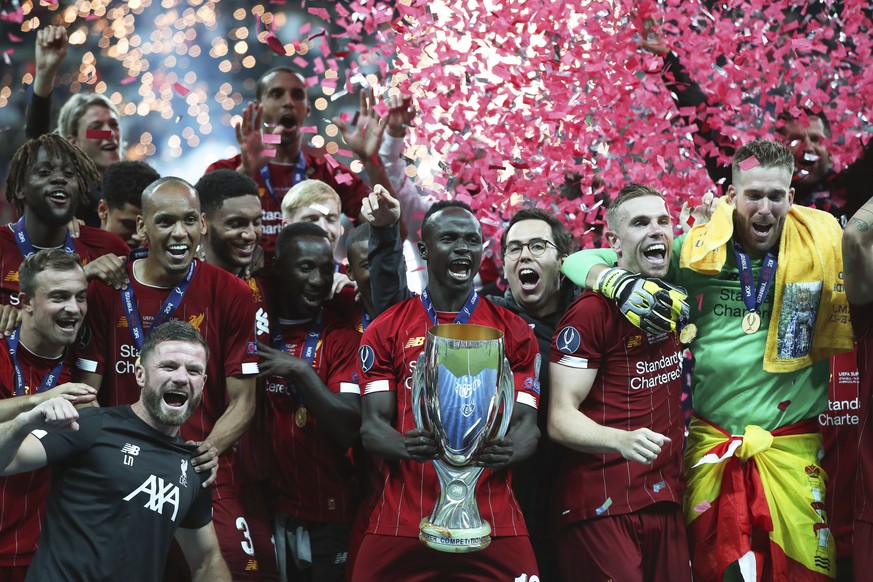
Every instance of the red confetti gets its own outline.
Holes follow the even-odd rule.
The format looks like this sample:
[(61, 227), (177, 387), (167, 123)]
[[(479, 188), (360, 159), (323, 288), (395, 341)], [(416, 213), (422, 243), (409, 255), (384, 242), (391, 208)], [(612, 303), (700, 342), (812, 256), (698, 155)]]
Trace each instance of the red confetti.
[(265, 37), (265, 41), (272, 50), (278, 54), (285, 57), (287, 53), (283, 44), (279, 40), (272, 32), (268, 32)]
[(23, 42), (24, 38), (16, 36), (11, 33), (8, 34), (8, 38), (11, 42), (20, 43), (18, 42)]
[(108, 140), (113, 138), (113, 132), (110, 130), (105, 130), (88, 129), (86, 132), (86, 139), (104, 140)]
[(785, 412), (785, 411), (791, 403), (791, 400), (787, 400), (780, 402), (778, 405), (778, 409), (783, 412)]
[(743, 171), (747, 171), (760, 165), (759, 160), (755, 156), (751, 156), (738, 164), (738, 165)]
[(172, 86), (173, 90), (181, 96), (186, 97), (190, 93), (190, 89), (175, 81)]

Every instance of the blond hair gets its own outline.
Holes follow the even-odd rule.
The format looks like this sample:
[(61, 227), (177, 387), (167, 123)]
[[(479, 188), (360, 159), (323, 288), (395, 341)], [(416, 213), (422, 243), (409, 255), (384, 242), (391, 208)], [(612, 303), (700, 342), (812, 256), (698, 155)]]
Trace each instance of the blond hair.
[(292, 215), (297, 209), (306, 207), (327, 201), (336, 201), (337, 207), (341, 207), (341, 199), (335, 190), (329, 185), (319, 180), (309, 179), (300, 182), (291, 188), (284, 196), (281, 205), (282, 216), (286, 219), (290, 219)]

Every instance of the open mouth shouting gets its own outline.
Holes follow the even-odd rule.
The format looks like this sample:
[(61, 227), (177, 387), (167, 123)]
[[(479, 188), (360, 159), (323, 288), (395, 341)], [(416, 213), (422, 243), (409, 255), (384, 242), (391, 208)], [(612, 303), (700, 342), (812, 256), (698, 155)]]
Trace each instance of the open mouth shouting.
[(286, 113), (281, 116), (276, 127), (280, 127), (284, 131), (289, 131), (296, 130), (298, 126), (298, 121), (296, 116), (292, 113)]
[(518, 271), (518, 278), (521, 285), (521, 289), (524, 291), (532, 291), (536, 289), (540, 280), (540, 274), (532, 268), (524, 267)]
[(459, 258), (449, 262), (448, 273), (450, 279), (457, 282), (467, 282), (472, 278), (474, 274), (472, 271), (472, 260), (465, 258)]
[(752, 233), (754, 237), (763, 241), (767, 240), (771, 233), (775, 225), (774, 223), (770, 222), (752, 222), (751, 225), (752, 229)]
[(175, 410), (184, 410), (189, 400), (190, 396), (188, 392), (180, 389), (168, 389), (162, 396), (163, 403), (169, 408)]
[(655, 267), (660, 267), (665, 265), (667, 261), (667, 245), (662, 242), (657, 242), (644, 247), (642, 251), (644, 259), (651, 265)]

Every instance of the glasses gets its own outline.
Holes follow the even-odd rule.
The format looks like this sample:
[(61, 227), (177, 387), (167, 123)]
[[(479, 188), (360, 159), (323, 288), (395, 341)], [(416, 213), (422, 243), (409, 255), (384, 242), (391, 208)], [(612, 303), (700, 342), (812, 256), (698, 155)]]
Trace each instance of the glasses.
[(524, 248), (527, 247), (532, 256), (538, 257), (545, 253), (549, 246), (553, 247), (557, 250), (556, 244), (543, 239), (535, 238), (525, 243), (514, 241), (507, 244), (504, 251), (505, 257), (513, 260), (519, 258)]

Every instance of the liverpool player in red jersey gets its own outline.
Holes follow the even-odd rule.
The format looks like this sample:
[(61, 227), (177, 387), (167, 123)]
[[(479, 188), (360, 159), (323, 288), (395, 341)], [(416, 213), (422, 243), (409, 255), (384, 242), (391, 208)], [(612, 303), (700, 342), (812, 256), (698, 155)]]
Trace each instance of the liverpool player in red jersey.
[[(863, 409), (860, 415), (860, 438), (857, 457), (858, 473), (855, 490), (854, 509), (853, 560), (854, 579), (858, 581), (867, 579), (873, 569), (873, 556), (869, 550), (873, 545), (873, 421), (873, 406), (869, 406), (873, 398), (873, 308), (873, 227), (873, 199), (869, 199), (850, 219), (843, 234), (842, 246), (846, 295), (850, 303), (851, 319), (857, 343), (859, 382), (858, 395)], [(837, 502), (852, 504), (850, 499), (842, 499)]]
[[(202, 245), (206, 261), (238, 277), (247, 284), (257, 305), (255, 329), (256, 341), (269, 342), (269, 324), (265, 296), (269, 277), (263, 269), (256, 275), (252, 274), (259, 256), (261, 261), (263, 253), (259, 247), (262, 234), (262, 218), (258, 186), (251, 178), (232, 170), (220, 170), (203, 175), (195, 186), (207, 226)], [(260, 383), (256, 392), (255, 412), (249, 428), (242, 437), (237, 448), (235, 468), (239, 487), (239, 496), (250, 527), (260, 535), (255, 544), (261, 580), (277, 580), (275, 553), (268, 534), (272, 528), (267, 502), (270, 467), (273, 461), (267, 433), (267, 401)]]
[[(50, 249), (35, 253), (23, 261), (20, 270), (21, 325), (11, 336), (0, 341), (0, 422), (5, 422), (51, 398), (61, 396), (76, 404), (83, 404), (94, 400), (97, 391), (88, 385), (70, 383), (70, 370), (67, 364), (67, 348), (74, 343), (85, 315), (87, 283), (78, 256), (58, 249)], [(23, 581), (37, 547), (49, 481), (48, 469), (35, 471), (0, 479), (0, 579), (11, 582)]]
[(265, 382), (270, 409), (269, 430), (276, 464), (273, 479), (277, 496), (275, 538), (282, 580), (340, 581), (344, 579), (350, 527), (356, 505), (356, 487), (349, 449), (358, 438), (360, 422), (360, 391), (358, 387), (355, 358), (360, 336), (351, 326), (323, 307), (331, 288), (334, 266), (331, 246), (325, 232), (315, 224), (302, 222), (285, 226), (277, 241), (277, 280), (271, 296), (281, 300), (271, 304), (271, 345), (259, 345), (261, 376)]
[[(266, 72), (259, 80), (256, 87), (256, 101), (248, 105), (236, 130), (241, 153), (233, 158), (218, 161), (209, 166), (207, 172), (223, 168), (237, 170), (256, 180), (261, 188), (261, 200), (263, 209), (264, 240), (263, 245), (268, 257), (272, 257), (276, 239), (282, 224), (280, 206), (285, 193), (294, 185), (305, 179), (321, 180), (336, 190), (342, 199), (342, 211), (354, 221), (359, 217), (362, 199), (370, 192), (368, 186), (349, 169), (328, 156), (322, 155), (304, 146), (303, 125), (311, 111), (306, 82), (300, 73), (290, 67), (277, 67)], [(377, 155), (381, 133), (376, 123), (362, 124), (350, 130), (340, 123), (344, 140), (363, 163), (368, 176), (376, 183), (390, 189), (390, 182)], [(278, 143), (266, 143), (261, 134), (278, 136)], [(362, 93), (362, 109), (366, 110), (366, 95)], [(273, 157), (264, 156), (265, 150), (273, 150)]]
[(253, 549), (259, 538), (247, 522), (239, 505), (233, 469), (234, 445), (246, 429), (254, 413), (257, 352), (254, 329), (257, 306), (247, 285), (236, 277), (217, 267), (193, 259), (205, 227), (196, 191), (185, 180), (169, 177), (156, 181), (143, 192), (143, 213), (138, 219), (138, 232), (148, 243), (148, 249), (138, 252), (127, 266), (131, 285), (119, 291), (98, 283), (91, 283), (88, 294), (89, 303), (101, 307), (90, 311), (88, 322), (89, 340), (80, 352), (77, 365), (85, 382), (100, 389), (100, 404), (111, 406), (132, 403), (138, 398), (139, 387), (134, 376), (135, 362), (147, 330), (171, 318), (189, 322), (204, 336), (210, 349), (203, 403), (182, 428), (182, 437), (201, 443), (201, 457), (193, 460), (198, 465), (216, 452), (220, 455), (218, 476), (214, 490), (214, 516), (223, 554), (235, 578), (241, 580), (258, 579), (258, 563)]
[(117, 288), (127, 283), (122, 261), (130, 250), (120, 237), (100, 229), (82, 226), (76, 239), (71, 235), (68, 226), (90, 185), (97, 181), (98, 175), (94, 165), (81, 150), (56, 134), (47, 134), (27, 142), (18, 149), (10, 165), (6, 183), (7, 200), (14, 203), (21, 218), (16, 222), (0, 228), (0, 304), (18, 305), (18, 269), (23, 258), (43, 248), (62, 248), (68, 252), (77, 252), (84, 264), (88, 281), (97, 278)]
[[(549, 434), (553, 440), (569, 448), (556, 481), (559, 487), (556, 507), (562, 527), (558, 536), (558, 558), (562, 576), (569, 581), (582, 572), (596, 580), (665, 581), (691, 580), (690, 561), (683, 515), (681, 482), (684, 423), (681, 405), (682, 348), (676, 333), (648, 334), (629, 323), (614, 303), (598, 293), (586, 292), (570, 306), (556, 330), (551, 349)], [(673, 244), (672, 224), (663, 197), (650, 187), (633, 184), (623, 188), (608, 209), (606, 239), (618, 255), (618, 266), (648, 278), (666, 275)]]
[[(427, 262), (429, 285), (424, 295), (407, 299), (386, 311), (370, 324), (363, 336), (360, 351), (360, 379), (365, 394), (362, 401), (362, 436), (365, 447), (380, 459), (384, 487), (369, 520), (368, 528), (354, 565), (353, 580), (427, 580), (453, 576), (471, 580), (511, 580), (523, 576), (537, 576), (537, 566), (520, 510), (512, 494), (509, 467), (534, 453), (539, 433), (535, 419), (539, 392), (536, 375), (539, 359), (536, 339), (523, 319), (477, 295), (473, 289), (473, 281), (482, 257), (482, 235), (479, 223), (467, 205), (454, 201), (441, 201), (431, 206), (422, 223), (421, 257)], [(484, 550), (470, 554), (450, 554), (435, 551), (419, 543), (419, 522), (431, 512), (437, 500), (439, 484), (431, 461), (438, 451), (432, 434), (415, 428), (410, 396), (413, 368), (424, 347), (427, 330), (435, 324), (452, 322), (485, 325), (504, 331), (505, 351), (514, 373), (516, 399), (508, 436), (490, 442), (480, 453), (476, 461), (487, 468), (479, 480), (476, 495), (482, 516), (492, 527), (493, 542)]]

